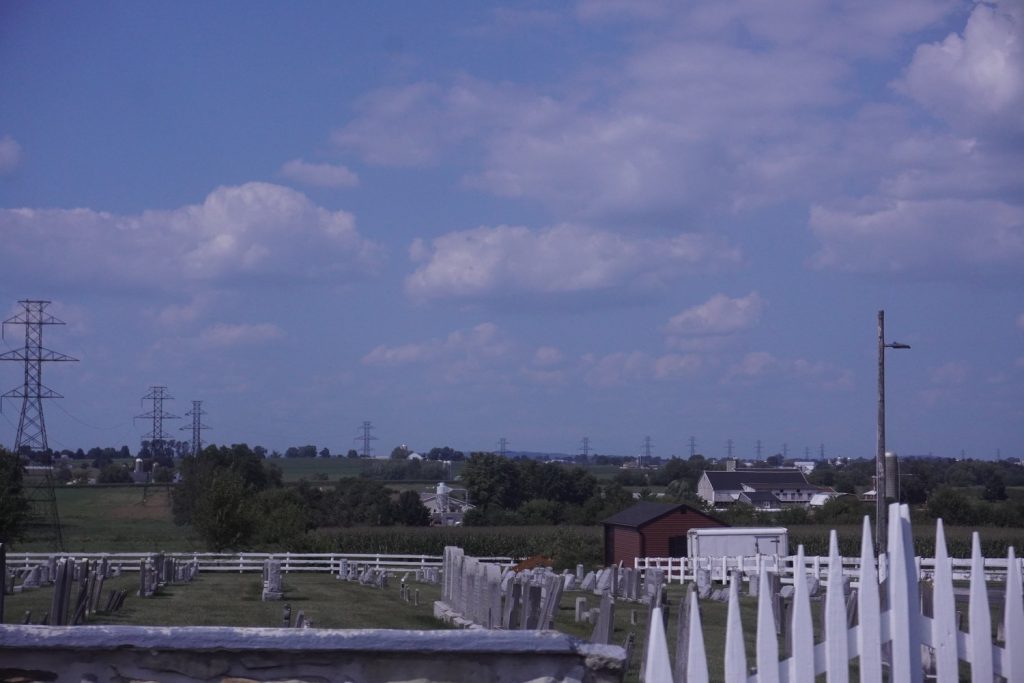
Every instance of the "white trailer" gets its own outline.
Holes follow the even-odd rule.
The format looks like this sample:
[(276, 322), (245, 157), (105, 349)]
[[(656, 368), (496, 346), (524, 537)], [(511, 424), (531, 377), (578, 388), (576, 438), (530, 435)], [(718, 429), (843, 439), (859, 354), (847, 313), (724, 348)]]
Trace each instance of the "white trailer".
[(726, 528), (710, 528), (690, 529), (687, 533), (687, 552), (689, 557), (726, 557), (764, 555), (772, 555), (789, 556), (787, 528), (775, 527), (728, 527)]

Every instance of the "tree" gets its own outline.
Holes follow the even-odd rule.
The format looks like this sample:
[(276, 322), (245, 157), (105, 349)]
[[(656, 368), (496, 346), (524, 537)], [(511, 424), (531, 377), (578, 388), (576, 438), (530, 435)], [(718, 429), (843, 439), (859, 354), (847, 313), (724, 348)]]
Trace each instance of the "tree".
[(30, 505), (24, 493), (23, 486), (23, 467), (18, 456), (0, 448), (0, 540), (7, 542), (21, 538), (30, 514)]
[(391, 459), (407, 459), (412, 452), (406, 445), (401, 445), (394, 448), (391, 453), (390, 456)]
[(358, 452), (354, 449), (349, 449), (346, 455), (346, 458), (353, 459), (357, 459), (360, 457), (359, 456)]
[(399, 496), (395, 512), (395, 518), (398, 523), (407, 526), (428, 526), (430, 522), (430, 512), (423, 503), (418, 493), (414, 491), (408, 490), (402, 492)]
[(982, 497), (987, 501), (999, 501), (1007, 499), (1006, 487), (1003, 478), (997, 471), (990, 469), (983, 476), (983, 490)]
[(133, 480), (131, 474), (126, 466), (122, 464), (110, 463), (102, 467), (97, 480), (100, 483), (131, 483)]
[(330, 458), (331, 456), (330, 450), (326, 447), (325, 447), (320, 451), (319, 456), (322, 458)]
[(471, 502), (482, 508), (494, 506), (510, 510), (516, 509), (523, 500), (523, 490), (520, 478), (520, 472), (515, 463), (493, 453), (478, 453), (470, 455), (460, 474), (469, 494)]
[(927, 510), (930, 516), (937, 519), (941, 518), (946, 524), (955, 525), (968, 525), (974, 523), (976, 518), (976, 513), (970, 500), (960, 492), (951, 488), (943, 487), (932, 493), (927, 502)]

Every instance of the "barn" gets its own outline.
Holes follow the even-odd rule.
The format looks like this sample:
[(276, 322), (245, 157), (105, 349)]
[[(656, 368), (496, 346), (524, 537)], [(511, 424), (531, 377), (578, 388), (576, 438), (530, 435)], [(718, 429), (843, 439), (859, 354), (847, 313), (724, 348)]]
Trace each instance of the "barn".
[(669, 504), (649, 502), (640, 502), (604, 520), (604, 549), (606, 566), (622, 562), (623, 566), (634, 567), (634, 557), (680, 557), (686, 555), (686, 534), (689, 529), (698, 528), (724, 527), (728, 525), (713, 517), (684, 504)]

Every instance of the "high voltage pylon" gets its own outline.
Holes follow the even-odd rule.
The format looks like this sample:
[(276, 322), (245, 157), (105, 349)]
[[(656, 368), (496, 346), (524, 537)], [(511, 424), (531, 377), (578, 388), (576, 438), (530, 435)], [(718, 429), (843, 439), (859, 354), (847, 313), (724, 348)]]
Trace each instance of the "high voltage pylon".
[(202, 442), (201, 431), (210, 428), (202, 422), (202, 415), (207, 414), (202, 409), (202, 400), (192, 400), (192, 410), (185, 413), (185, 417), (192, 417), (192, 424), (180, 427), (180, 430), (192, 429), (191, 451), (193, 456), (198, 456), (202, 449)]
[(152, 421), (152, 430), (142, 438), (149, 438), (150, 452), (153, 457), (163, 456), (165, 452), (166, 442), (170, 439), (170, 435), (163, 431), (163, 420), (168, 419), (180, 419), (180, 417), (163, 411), (163, 402), (167, 400), (175, 400), (167, 392), (167, 386), (151, 386), (149, 391), (140, 401), (152, 401), (152, 409), (145, 413), (135, 416), (135, 419), (147, 419)]
[(507, 438), (501, 437), (499, 440), (499, 454), (502, 458), (507, 457), (507, 449), (509, 442)]
[(694, 436), (689, 437), (689, 445), (690, 457), (694, 457), (696, 453), (696, 440)]
[(581, 446), (582, 454), (586, 460), (589, 457), (590, 449), (590, 440), (588, 436), (584, 436), (582, 439)]
[(643, 468), (644, 458), (646, 458), (648, 463), (650, 462), (652, 451), (652, 441), (650, 436), (645, 436), (643, 443), (643, 454), (639, 457), (640, 461), (638, 465)]
[(361, 456), (364, 458), (370, 458), (372, 455), (371, 441), (376, 440), (378, 438), (372, 435), (373, 426), (371, 421), (364, 421), (361, 426), (362, 434), (359, 436), (355, 437), (354, 441), (362, 441), (363, 445)]
[[(0, 354), (0, 360), (21, 361), (24, 365), (23, 385), (0, 396), (0, 409), (4, 398), (22, 398), (22, 404), (14, 448), (16, 453), (31, 458), (33, 451), (47, 457), (49, 450), (42, 404), (43, 399), (63, 397), (42, 384), (42, 363), (48, 362), (78, 361), (74, 358), (45, 348), (42, 344), (43, 325), (61, 325), (65, 323), (46, 313), (45, 309), (52, 302), (45, 300), (21, 300), (22, 312), (4, 321), (0, 329), (0, 336), (6, 331), (7, 325), (23, 325), (25, 329), (25, 347)], [(26, 494), (33, 511), (31, 526), (38, 527), (39, 535), (55, 542), (60, 552), (64, 551), (62, 533), (54, 489), (51, 462), (44, 462), (43, 477), (35, 479), (35, 485), (26, 486)]]

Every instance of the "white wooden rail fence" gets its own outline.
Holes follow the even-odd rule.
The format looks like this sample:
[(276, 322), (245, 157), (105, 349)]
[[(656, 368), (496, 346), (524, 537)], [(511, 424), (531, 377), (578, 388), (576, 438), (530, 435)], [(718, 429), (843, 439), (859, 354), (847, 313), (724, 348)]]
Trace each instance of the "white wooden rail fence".
[[(973, 534), (967, 632), (958, 630), (953, 584), (954, 576), (941, 520), (937, 521), (935, 555), (932, 565), (933, 604), (931, 617), (922, 613), (918, 583), (920, 572), (913, 550), (908, 506), (891, 505), (887, 552), (878, 562), (888, 577), (881, 582), (875, 560), (869, 519), (864, 521), (856, 603), (857, 624), (848, 628), (842, 581), (828, 582), (824, 605), (822, 642), (815, 643), (810, 599), (806, 580), (793, 582), (791, 656), (780, 661), (768, 572), (759, 573), (755, 661), (748, 664), (740, 615), (738, 580), (731, 580), (727, 617), (724, 663), (724, 683), (811, 683), (823, 673), (829, 683), (848, 683), (851, 661), (857, 658), (861, 683), (882, 682), (883, 669), (888, 669), (888, 680), (900, 683), (918, 683), (924, 680), (924, 654), (933, 662), (929, 679), (944, 683), (959, 682), (959, 662), (969, 662), (971, 683), (992, 683), (997, 674), (1010, 683), (1024, 682), (1024, 596), (1021, 581), (1021, 567), (1011, 547), (1006, 560), (1002, 643), (993, 642), (989, 597), (978, 533)], [(645, 660), (645, 683), (706, 683), (709, 679), (697, 593), (691, 592), (688, 642), (678, 650), (685, 660), (674, 679), (660, 608), (653, 610)], [(831, 532), (828, 567), (835, 575), (842, 567), (835, 531)], [(806, 566), (801, 545), (796, 556), (796, 567)]]
[[(708, 570), (712, 581), (723, 583), (728, 581), (735, 570), (747, 576), (757, 576), (765, 569), (779, 574), (781, 583), (793, 584), (796, 556), (757, 555), (752, 556), (702, 557), (634, 557), (634, 566), (638, 569), (659, 569), (665, 572), (666, 581), (680, 583), (695, 582), (698, 569)], [(984, 558), (983, 563), (986, 581), (1005, 581), (1008, 564), (1008, 558)], [(820, 556), (804, 557), (805, 572), (818, 579), (827, 579), (829, 572), (829, 558)], [(949, 558), (953, 579), (957, 581), (967, 581), (971, 578), (973, 560), (969, 558)], [(861, 557), (840, 557), (840, 563), (844, 575), (851, 577), (853, 587), (857, 586), (861, 563)], [(914, 557), (920, 580), (931, 579), (935, 572), (935, 558)], [(1018, 568), (1024, 572), (1024, 558), (1017, 558)]]
[[(283, 572), (305, 572), (336, 573), (340, 570), (342, 560), (376, 569), (399, 571), (414, 571), (419, 568), (443, 566), (443, 556), (408, 554), (324, 553), (182, 553), (164, 552), (162, 556), (183, 561), (197, 561), (200, 572), (262, 572), (265, 561), (269, 559), (280, 560)], [(105, 558), (114, 565), (121, 564), (123, 571), (138, 571), (141, 560), (147, 559), (158, 553), (137, 552), (123, 553), (88, 553), (82, 552), (68, 553), (8, 552), (6, 561), (8, 569), (29, 568), (48, 561), (52, 557), (69, 557), (77, 559), (96, 559)], [(510, 567), (516, 561), (508, 557), (484, 557), (479, 560), (492, 563)]]

